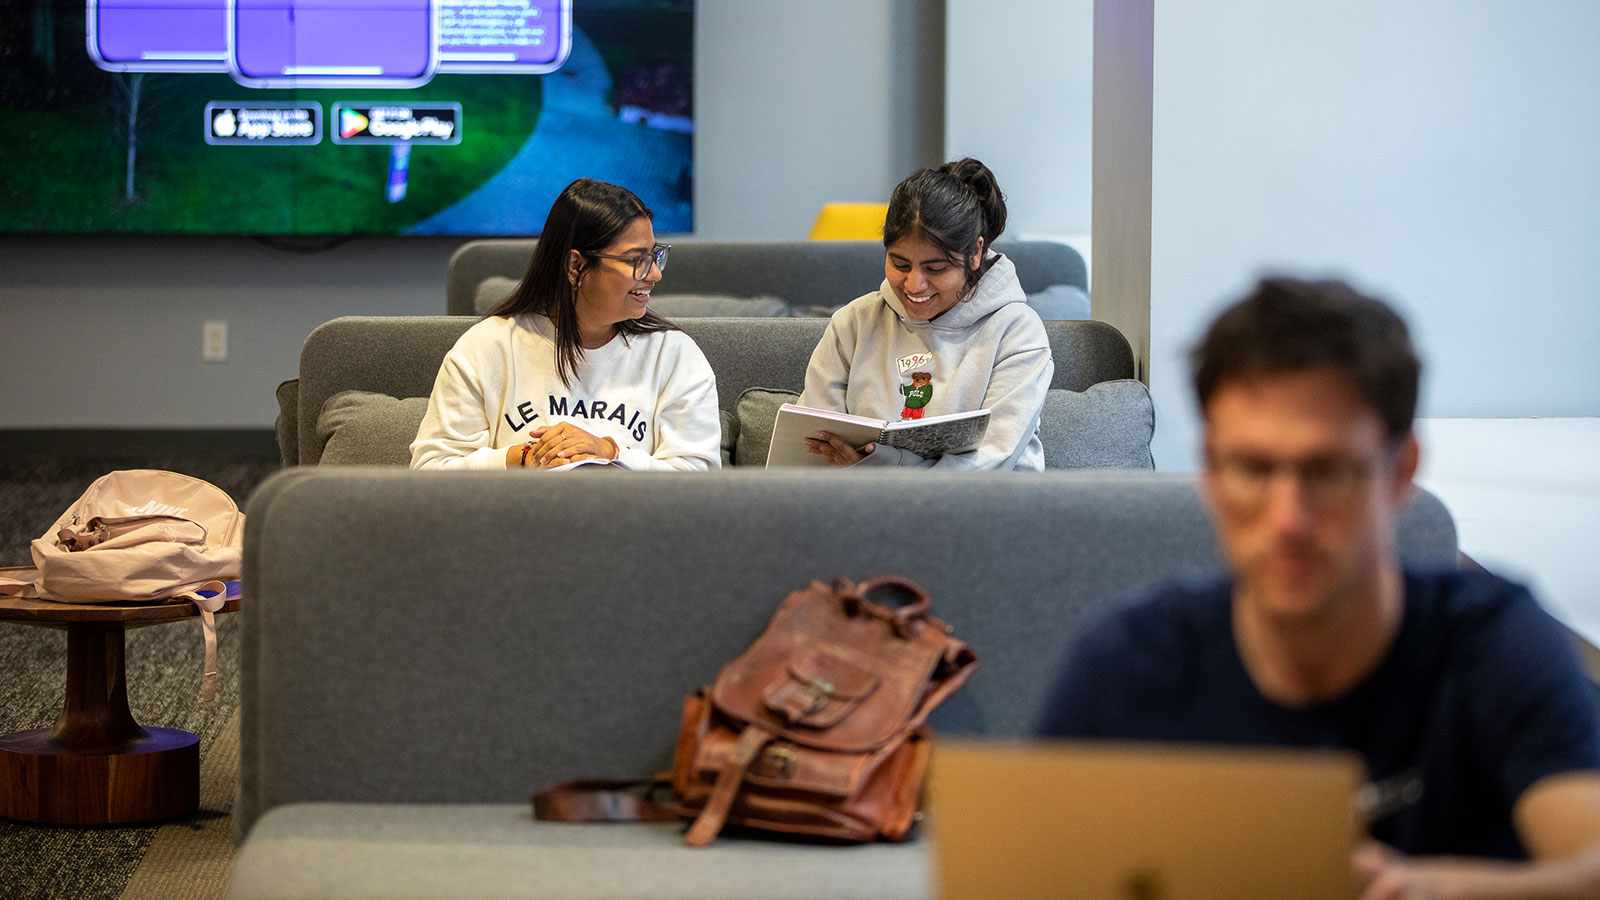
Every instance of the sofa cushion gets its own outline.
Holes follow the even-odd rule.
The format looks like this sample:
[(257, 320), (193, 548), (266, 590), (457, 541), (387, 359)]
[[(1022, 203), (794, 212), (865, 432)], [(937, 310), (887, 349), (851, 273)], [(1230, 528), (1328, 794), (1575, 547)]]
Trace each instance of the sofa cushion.
[(649, 305), (652, 310), (668, 318), (689, 317), (788, 317), (793, 315), (789, 305), (780, 298), (769, 296), (742, 297), (708, 294), (687, 294), (653, 293)]
[(720, 447), (722, 464), (724, 468), (733, 465), (733, 455), (739, 435), (739, 425), (738, 420), (734, 412), (727, 410), (719, 410), (719, 418), (721, 429), (721, 443)]
[[(793, 314), (788, 303), (775, 296), (757, 296), (745, 297), (715, 294), (658, 292), (651, 297), (650, 308), (667, 318), (688, 317), (789, 317)], [(474, 312), (479, 315), (484, 315), (512, 292), (518, 283), (517, 279), (501, 276), (488, 276), (478, 283), (474, 298)]]
[(562, 823), (534, 821), (527, 804), (301, 803), (278, 807), (260, 819), (240, 851), (228, 890), (232, 900), (283, 900), (316, 897), (395, 900), (502, 897), (610, 900), (626, 897), (650, 897), (665, 900), (814, 900), (921, 900), (930, 896), (931, 844), (925, 839), (906, 844), (839, 845), (724, 835), (702, 850), (683, 847), (681, 823)]
[(774, 422), (781, 404), (796, 402), (798, 398), (797, 392), (759, 387), (750, 387), (741, 392), (736, 405), (737, 437), (733, 455), (734, 465), (765, 466), (771, 441)]
[(280, 449), (281, 462), (285, 467), (299, 465), (299, 451), (296, 431), (298, 419), (299, 378), (284, 380), (276, 389), (276, 396), (279, 406), (279, 413), (275, 420), (274, 429)]
[(386, 394), (349, 390), (333, 395), (325, 402), (317, 423), (317, 433), (324, 445), (320, 460), (321, 464), (370, 464), (408, 466), (410, 462), (409, 445), (415, 438), (427, 408), (428, 397), (397, 398)]
[(1154, 424), (1153, 402), (1144, 384), (1134, 378), (1100, 382), (1081, 392), (1059, 389), (1048, 390), (1041, 416), (1039, 432), (1043, 443), (1046, 468), (1095, 468), (1154, 469), (1150, 447)]
[(1091, 306), (1089, 295), (1077, 286), (1065, 284), (1056, 284), (1037, 292), (1027, 294), (1026, 303), (1038, 313), (1041, 319), (1068, 320), (1085, 320), (1090, 318)]
[(502, 276), (489, 276), (479, 281), (474, 296), (474, 312), (478, 315), (485, 315), (501, 301), (506, 298), (519, 283), (518, 279)]
[(808, 305), (791, 307), (791, 315), (798, 318), (829, 318), (844, 305)]

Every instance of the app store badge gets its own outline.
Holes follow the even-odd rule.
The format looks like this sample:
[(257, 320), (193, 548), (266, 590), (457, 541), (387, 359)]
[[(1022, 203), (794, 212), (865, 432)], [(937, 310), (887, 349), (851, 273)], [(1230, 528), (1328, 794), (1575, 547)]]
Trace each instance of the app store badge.
[(213, 145), (246, 145), (265, 146), (315, 144), (321, 141), (321, 105), (314, 103), (280, 103), (212, 101), (205, 106), (205, 141)]

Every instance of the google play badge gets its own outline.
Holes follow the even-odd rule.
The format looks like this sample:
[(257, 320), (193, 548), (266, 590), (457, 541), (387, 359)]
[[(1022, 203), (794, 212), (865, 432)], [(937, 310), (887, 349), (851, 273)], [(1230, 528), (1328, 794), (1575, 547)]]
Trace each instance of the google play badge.
[(340, 109), (339, 122), (339, 133), (342, 138), (350, 138), (366, 130), (369, 124), (369, 119), (360, 113), (350, 109)]

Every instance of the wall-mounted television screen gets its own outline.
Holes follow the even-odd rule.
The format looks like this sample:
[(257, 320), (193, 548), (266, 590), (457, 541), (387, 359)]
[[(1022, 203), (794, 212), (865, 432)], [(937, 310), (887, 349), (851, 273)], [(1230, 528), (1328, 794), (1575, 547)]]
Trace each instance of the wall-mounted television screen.
[(559, 189), (586, 175), (630, 188), (652, 208), (661, 234), (692, 231), (693, 0), (5, 0), (0, 5), (0, 231), (15, 233), (247, 234), (251, 235), (536, 234)]

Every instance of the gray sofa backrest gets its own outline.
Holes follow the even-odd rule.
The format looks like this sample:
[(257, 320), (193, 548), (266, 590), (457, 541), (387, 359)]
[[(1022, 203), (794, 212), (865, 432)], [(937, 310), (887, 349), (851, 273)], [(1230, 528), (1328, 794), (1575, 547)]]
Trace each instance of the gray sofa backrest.
[[(884, 247), (880, 241), (714, 242), (674, 241), (660, 290), (661, 294), (712, 294), (738, 297), (775, 296), (794, 306), (838, 306), (878, 287), (884, 275)], [(520, 279), (525, 273), (537, 239), (479, 239), (460, 246), (450, 259), (447, 283), (447, 312), (452, 315), (473, 315), (478, 286), (487, 278)], [(1070, 246), (1052, 241), (1000, 241), (995, 248), (1013, 260), (1025, 292), (1035, 293), (1060, 283), (1088, 291), (1087, 270), (1081, 255)]]
[[(451, 473), (305, 467), (278, 473), (249, 502), (244, 552), (241, 785), (235, 819), (241, 834), (271, 806), (298, 801), (526, 802), (531, 788), (577, 776), (646, 776), (667, 768), (683, 694), (709, 681), (760, 632), (784, 594), (814, 580), (899, 573), (929, 590), (934, 608), (983, 657), (976, 675), (932, 720), (942, 732), (1011, 736), (1028, 733), (1060, 652), (1082, 623), (1110, 598), (1147, 581), (1216, 570), (1212, 533), (1189, 477), (1146, 472), (974, 473), (932, 480), (919, 473), (737, 470), (714, 475), (601, 472), (575, 476), (523, 472)], [(1411, 559), (1446, 565), (1456, 560), (1455, 528), (1442, 504), (1423, 492), (1401, 523), (1401, 551)]]
[[(324, 449), (315, 427), (327, 398), (346, 390), (368, 391), (400, 398), (428, 397), (444, 355), (476, 318), (460, 316), (429, 317), (342, 317), (319, 326), (308, 338), (301, 353), (299, 385), (279, 388), (280, 414), (277, 431), (286, 464), (317, 465)], [(697, 318), (678, 322), (705, 353), (716, 375), (721, 409), (733, 412), (739, 393), (750, 386), (800, 391), (809, 357), (827, 325), (825, 319)], [(1045, 325), (1056, 364), (1052, 386), (1080, 392), (1099, 382), (1134, 377), (1132, 352), (1125, 338), (1113, 326), (1093, 321), (1046, 320)]]

